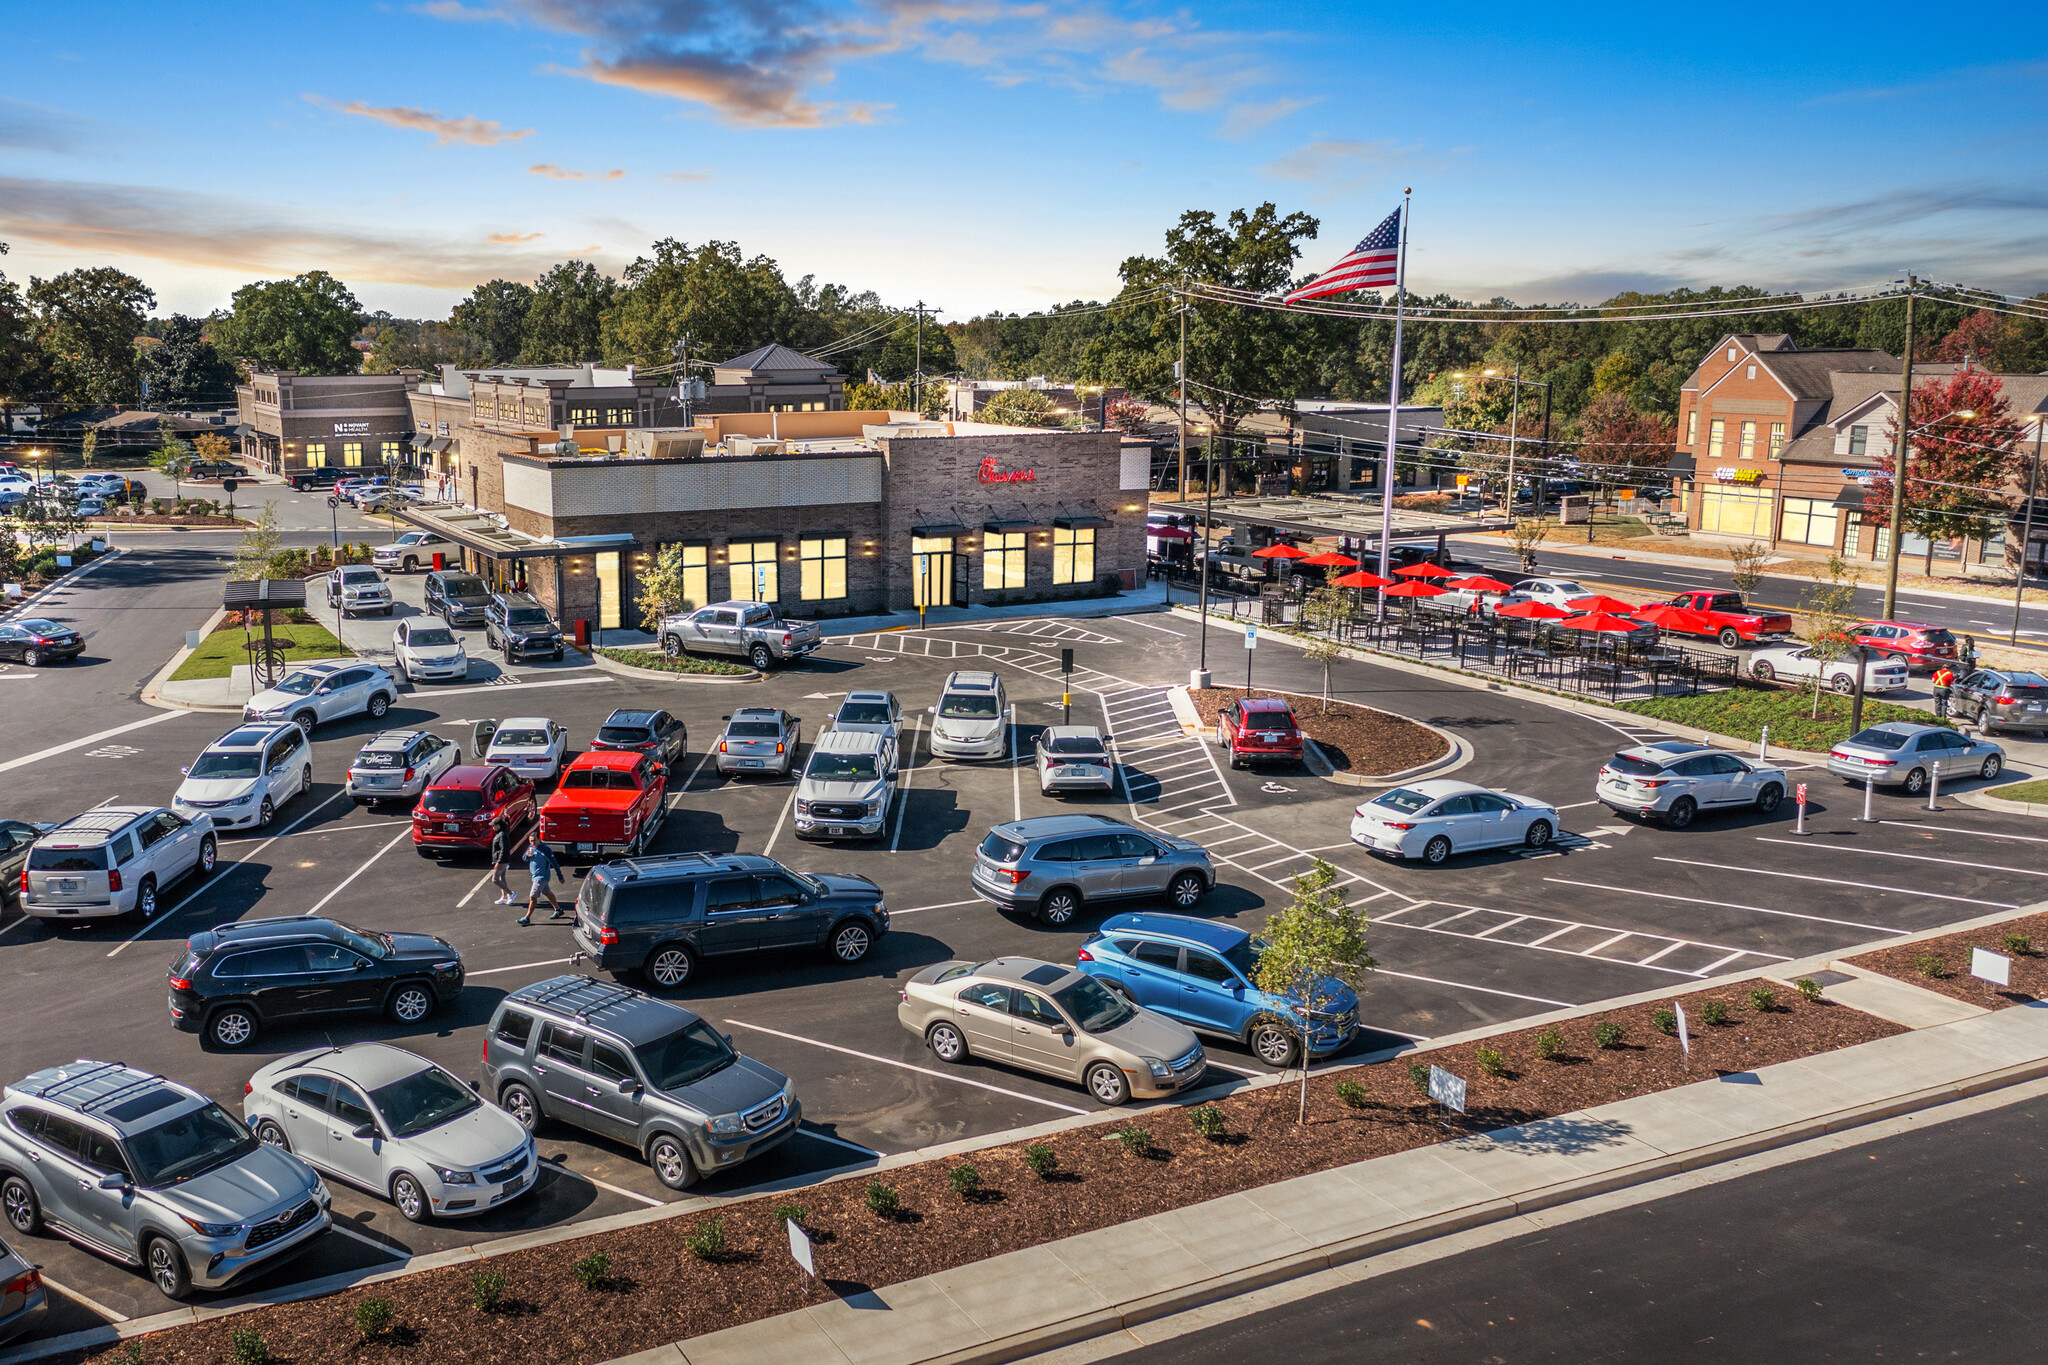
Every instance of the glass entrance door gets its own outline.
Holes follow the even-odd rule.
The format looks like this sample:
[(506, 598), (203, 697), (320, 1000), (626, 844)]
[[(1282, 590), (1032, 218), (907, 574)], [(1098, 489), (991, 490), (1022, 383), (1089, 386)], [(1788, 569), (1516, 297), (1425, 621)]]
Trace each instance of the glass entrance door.
[(595, 557), (595, 572), (599, 601), (598, 624), (601, 629), (615, 629), (621, 626), (622, 607), (620, 574), (621, 556), (620, 552), (600, 552)]
[(913, 605), (920, 607), (938, 607), (952, 605), (954, 598), (954, 542), (952, 537), (914, 537), (912, 542), (913, 558)]

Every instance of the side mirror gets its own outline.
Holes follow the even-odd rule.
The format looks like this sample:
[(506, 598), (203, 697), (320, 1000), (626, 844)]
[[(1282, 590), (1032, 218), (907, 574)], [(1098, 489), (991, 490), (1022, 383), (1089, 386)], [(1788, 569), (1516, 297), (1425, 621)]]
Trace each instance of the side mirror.
[(928, 708), (928, 714), (935, 715), (937, 714), (938, 709), (935, 705)]
[(720, 720), (729, 722), (731, 720), (731, 716), (729, 715), (722, 715)]
[(130, 1184), (129, 1177), (119, 1172), (111, 1172), (101, 1177), (97, 1183), (98, 1188), (104, 1190), (125, 1190)]
[(632, 1078), (622, 1078), (618, 1083), (618, 1091), (622, 1094), (638, 1094), (643, 1088), (640, 1082)]
[(354, 970), (358, 972), (368, 970), (372, 965), (369, 960), (359, 958), (355, 965)]
[(180, 768), (181, 775), (189, 776), (191, 770), (190, 766), (186, 766)]
[(330, 694), (332, 690), (330, 686), (322, 685), (317, 690), (316, 695), (326, 695)]
[(375, 1123), (367, 1123), (356, 1127), (352, 1132), (352, 1136), (358, 1139), (375, 1139), (378, 1135)]

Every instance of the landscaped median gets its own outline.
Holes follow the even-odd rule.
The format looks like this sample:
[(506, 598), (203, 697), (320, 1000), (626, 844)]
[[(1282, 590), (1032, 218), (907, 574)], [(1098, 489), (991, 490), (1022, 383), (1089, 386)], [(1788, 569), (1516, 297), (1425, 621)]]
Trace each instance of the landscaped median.
[[(2048, 914), (2034, 914), (1951, 934), (1926, 938), (1844, 959), (1848, 965), (1879, 973), (1987, 1010), (2048, 1002)], [(2007, 984), (2003, 985), (1972, 975), (1973, 953), (1977, 948), (2006, 959)]]
[(682, 654), (671, 657), (655, 648), (596, 646), (592, 651), (594, 658), (609, 661), (631, 671), (726, 680), (752, 680), (760, 676), (752, 667), (723, 660)]
[(1335, 771), (1362, 776), (1378, 776), (1407, 771), (1445, 757), (1454, 747), (1440, 732), (1417, 722), (1358, 704), (1258, 689), (1216, 687), (1186, 691), (1204, 733), (1212, 733), (1223, 707), (1246, 696), (1286, 701), (1300, 729), (1322, 752)]
[[(232, 613), (202, 640), (200, 647), (188, 656), (167, 680), (172, 682), (231, 677), (232, 667), (251, 663), (250, 646), (261, 652), (264, 636), (260, 619), (253, 620), (247, 627)], [(286, 663), (350, 657), (351, 651), (305, 611), (294, 608), (276, 613), (285, 619), (272, 622), (271, 642)]]
[[(1610, 703), (1615, 709), (1755, 743), (1769, 727), (1771, 744), (1779, 748), (1823, 753), (1849, 736), (1852, 698), (1826, 691), (1820, 696), (1817, 716), (1813, 694), (1738, 680), (1728, 688), (1691, 695), (1670, 695)], [(1936, 718), (1931, 712), (1866, 697), (1861, 718), (1865, 727), (1890, 722), (1952, 726), (1950, 721)]]

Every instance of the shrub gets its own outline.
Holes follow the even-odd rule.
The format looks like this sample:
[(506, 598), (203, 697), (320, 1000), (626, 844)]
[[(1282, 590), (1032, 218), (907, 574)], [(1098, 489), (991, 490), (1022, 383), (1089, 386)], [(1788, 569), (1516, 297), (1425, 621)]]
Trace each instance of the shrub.
[(138, 1344), (128, 1343), (118, 1353), (105, 1358), (105, 1365), (144, 1365), (144, 1356), (141, 1348)]
[(870, 1211), (881, 1218), (893, 1218), (900, 1211), (900, 1200), (896, 1191), (878, 1180), (870, 1180), (865, 1187), (865, 1200)]
[(1042, 1180), (1047, 1179), (1058, 1170), (1059, 1162), (1057, 1155), (1050, 1146), (1043, 1144), (1030, 1144), (1024, 1151), (1024, 1159), (1028, 1168)]
[(1802, 999), (1810, 1003), (1817, 1003), (1822, 999), (1823, 991), (1819, 982), (1812, 977), (1800, 977), (1793, 984)]
[(1659, 1031), (1667, 1035), (1675, 1036), (1677, 1032), (1677, 1017), (1674, 1010), (1667, 1008), (1661, 1008), (1653, 1012), (1652, 1019), (1653, 1026)]
[(705, 1261), (716, 1261), (725, 1254), (727, 1246), (722, 1217), (713, 1217), (693, 1229), (684, 1239), (686, 1249), (694, 1258)]
[(1336, 1097), (1343, 1103), (1352, 1108), (1364, 1108), (1368, 1097), (1365, 1087), (1355, 1081), (1339, 1080), (1334, 1087)]
[(1775, 992), (1768, 987), (1761, 985), (1747, 992), (1746, 999), (1751, 1008), (1758, 1013), (1772, 1013), (1777, 1007), (1777, 998)]
[(487, 1313), (496, 1311), (502, 1302), (508, 1279), (503, 1272), (489, 1270), (477, 1270), (470, 1273), (468, 1283), (473, 1305), (477, 1311)]
[(1430, 1066), (1420, 1063), (1410, 1063), (1407, 1068), (1408, 1078), (1419, 1095), (1428, 1096)]
[(964, 1163), (949, 1169), (947, 1176), (948, 1185), (952, 1192), (963, 1199), (971, 1199), (982, 1188), (982, 1178), (977, 1168), (970, 1164)]
[(1145, 1154), (1152, 1148), (1152, 1134), (1146, 1128), (1127, 1122), (1112, 1133), (1109, 1139), (1117, 1142), (1122, 1148), (1126, 1155), (1141, 1156)]
[(572, 1264), (572, 1271), (580, 1287), (587, 1291), (602, 1289), (609, 1281), (610, 1257), (605, 1252), (595, 1252)]
[(233, 1365), (265, 1365), (269, 1358), (267, 1344), (259, 1332), (250, 1329), (234, 1330), (230, 1336), (230, 1358)]
[(796, 1204), (787, 1204), (775, 1207), (773, 1215), (778, 1223), (793, 1222), (799, 1227), (804, 1227), (808, 1211), (804, 1206)]
[(1476, 1051), (1475, 1056), (1476, 1063), (1482, 1072), (1489, 1076), (1498, 1077), (1504, 1075), (1507, 1070), (1505, 1059), (1499, 1051), (1481, 1045)]
[(1716, 1000), (1708, 1000), (1701, 1005), (1700, 1016), (1703, 1023), (1710, 1026), (1717, 1026), (1726, 1022), (1728, 1015), (1728, 1009), (1724, 1002)]
[(1913, 958), (1913, 965), (1920, 974), (1931, 979), (1944, 979), (1948, 974), (1946, 962), (1940, 955), (1918, 955)]
[(353, 1323), (361, 1341), (369, 1341), (381, 1336), (390, 1329), (395, 1320), (395, 1309), (391, 1300), (383, 1297), (374, 1297), (361, 1302), (353, 1309)]
[(1213, 1141), (1222, 1137), (1225, 1131), (1225, 1118), (1220, 1108), (1213, 1104), (1204, 1104), (1191, 1111), (1189, 1116), (1192, 1127), (1199, 1136)]
[(1610, 1020), (1595, 1025), (1592, 1031), (1592, 1037), (1597, 1046), (1603, 1049), (1617, 1049), (1623, 1042), (1626, 1031), (1623, 1024)]
[(2030, 936), (2018, 934), (2006, 934), (2001, 940), (2004, 951), (2012, 956), (2029, 956), (2033, 953)]
[(1562, 1054), (1564, 1046), (1563, 1034), (1553, 1025), (1541, 1031), (1537, 1036), (1535, 1041), (1539, 1057), (1550, 1061)]

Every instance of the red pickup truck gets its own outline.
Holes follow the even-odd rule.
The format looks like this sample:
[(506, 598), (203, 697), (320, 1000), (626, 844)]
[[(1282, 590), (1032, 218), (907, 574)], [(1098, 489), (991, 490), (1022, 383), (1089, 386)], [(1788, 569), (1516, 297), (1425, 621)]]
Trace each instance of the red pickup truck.
[(1770, 636), (1791, 635), (1794, 622), (1788, 613), (1753, 610), (1747, 606), (1738, 593), (1722, 591), (1688, 591), (1669, 599), (1669, 605), (1692, 612), (1704, 619), (1702, 629), (1689, 629), (1677, 623), (1663, 627), (1667, 632), (1714, 636), (1722, 648), (1735, 649), (1744, 642), (1755, 642)]
[(540, 837), (561, 857), (636, 856), (647, 848), (666, 814), (667, 768), (649, 755), (634, 751), (585, 751), (566, 769), (558, 786), (540, 811)]

